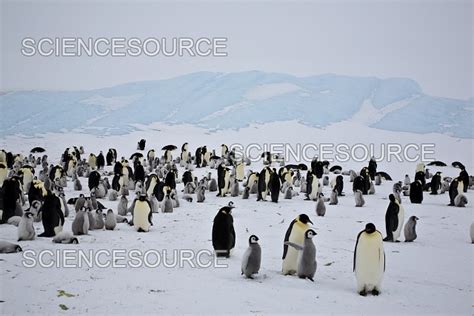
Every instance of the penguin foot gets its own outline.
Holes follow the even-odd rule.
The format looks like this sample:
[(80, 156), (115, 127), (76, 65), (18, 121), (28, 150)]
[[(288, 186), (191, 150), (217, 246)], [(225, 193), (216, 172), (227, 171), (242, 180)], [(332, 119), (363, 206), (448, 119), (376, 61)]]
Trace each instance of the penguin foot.
[(368, 293), (364, 290), (363, 290), (359, 292), (359, 295), (364, 296), (368, 295), (366, 294)]
[(391, 238), (387, 236), (388, 237), (386, 237), (382, 240), (388, 242), (393, 242), (393, 238)]
[(381, 293), (376, 289), (373, 289), (371, 293), (373, 294), (371, 295), (377, 296)]
[(314, 279), (310, 277), (308, 277), (309, 280), (313, 282), (314, 282)]
[(395, 240), (394, 242), (399, 243), (400, 241), (399, 240)]

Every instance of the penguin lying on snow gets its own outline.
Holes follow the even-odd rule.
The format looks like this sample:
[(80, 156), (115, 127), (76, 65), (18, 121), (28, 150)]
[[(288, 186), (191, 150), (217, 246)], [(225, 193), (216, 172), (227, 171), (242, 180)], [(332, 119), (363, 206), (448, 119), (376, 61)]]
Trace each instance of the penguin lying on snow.
[(10, 253), (14, 253), (21, 252), (23, 251), (21, 247), (19, 245), (11, 243), (7, 241), (1, 241), (0, 239), (0, 253), (5, 253), (3, 254)]
[(63, 231), (56, 235), (52, 240), (53, 243), (72, 244), (78, 244), (79, 242), (77, 238), (72, 235), (72, 233)]

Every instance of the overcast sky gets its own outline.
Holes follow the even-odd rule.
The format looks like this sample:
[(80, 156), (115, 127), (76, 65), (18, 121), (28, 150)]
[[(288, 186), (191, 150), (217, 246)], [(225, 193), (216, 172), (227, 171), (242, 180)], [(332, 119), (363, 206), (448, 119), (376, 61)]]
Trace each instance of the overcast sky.
[[(179, 2), (123, 1), (119, 3), (108, 1), (95, 2), (89, 1), (2, 1), (1, 77), (2, 90), (35, 89), (62, 90), (94, 89), (134, 81), (168, 78), (196, 71), (213, 71), (226, 72), (254, 70), (288, 73), (301, 76), (329, 73), (348, 75), (387, 77), (409, 77), (419, 82), (425, 92), (432, 95), (460, 98), (473, 97), (473, 1), (341, 1), (293, 2), (245, 1)], [(228, 37), (227, 57), (124, 57), (25, 57), (20, 53), (22, 38), (63, 37), (136, 37), (140, 38), (185, 36), (194, 37)]]

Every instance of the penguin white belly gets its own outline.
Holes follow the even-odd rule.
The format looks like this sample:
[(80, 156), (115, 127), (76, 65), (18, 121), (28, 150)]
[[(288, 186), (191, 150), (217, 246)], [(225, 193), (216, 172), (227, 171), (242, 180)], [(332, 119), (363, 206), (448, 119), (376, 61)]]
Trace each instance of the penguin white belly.
[(242, 181), (244, 178), (244, 167), (243, 163), (241, 163), (237, 166), (236, 171), (236, 178), (238, 181)]
[(147, 196), (150, 197), (151, 197), (152, 194), (154, 190), (156, 183), (156, 179), (153, 177), (150, 182), (149, 188), (148, 188), (147, 192)]
[(381, 235), (377, 233), (371, 234), (375, 236), (371, 236), (365, 233), (361, 233), (365, 236), (360, 236), (356, 251), (356, 265), (355, 272), (357, 281), (358, 291), (359, 292), (365, 288), (366, 291), (371, 291), (375, 288), (379, 291), (384, 271), (384, 254), (383, 249), (381, 246), (383, 241)]
[(230, 181), (230, 172), (226, 172), (224, 178), (224, 188), (222, 190), (222, 196), (223, 196), (229, 191)]
[(3, 183), (6, 178), (7, 178), (8, 172), (6, 168), (0, 168), (0, 189), (3, 185)]
[(402, 205), (400, 203), (399, 205), (398, 220), (398, 224), (397, 228), (393, 233), (393, 240), (396, 241), (400, 236), (401, 232), (404, 222), (404, 209)]
[(134, 228), (138, 230), (140, 228), (145, 231), (149, 231), (150, 225), (148, 218), (149, 214), (151, 211), (149, 207), (148, 203), (136, 200), (133, 216), (133, 218)]
[[(282, 271), (284, 275), (289, 274), (293, 274), (297, 272), (300, 252), (293, 247), (289, 245), (287, 251), (285, 258), (283, 261)], [(288, 241), (299, 245), (303, 245), (304, 241), (304, 235), (305, 231), (309, 228), (309, 225), (298, 223), (294, 223), (293, 227)]]
[(33, 180), (33, 175), (29, 169), (28, 170), (24, 172), (23, 179), (23, 191), (27, 193)]
[(312, 185), (311, 183), (312, 190), (309, 197), (312, 200), (316, 200), (318, 196), (319, 188), (319, 182), (317, 177), (315, 176), (313, 176), (312, 179)]
[(57, 168), (55, 172), (54, 180), (55, 179), (60, 179), (61, 177), (61, 172), (59, 168)]
[(265, 200), (268, 192), (268, 186), (270, 178), (270, 172), (267, 170), (265, 174), (265, 187), (266, 189), (262, 192), (262, 196), (263, 200)]
[(292, 177), (290, 172), (287, 172), (285, 175), (285, 181), (292, 185), (293, 183), (293, 177)]
[(459, 180), (457, 188), (458, 192), (458, 193), (462, 193), (464, 190), (464, 184), (461, 180), (460, 182)]

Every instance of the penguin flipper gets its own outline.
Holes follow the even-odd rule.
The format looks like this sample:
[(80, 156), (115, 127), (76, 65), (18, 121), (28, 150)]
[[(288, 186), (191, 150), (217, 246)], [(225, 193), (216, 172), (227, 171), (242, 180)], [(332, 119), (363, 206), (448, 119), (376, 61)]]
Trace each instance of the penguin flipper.
[(303, 250), (303, 247), (300, 245), (296, 244), (292, 242), (287, 241), (283, 244), (291, 246), (298, 250)]
[[(294, 223), (295, 225), (296, 220), (293, 220), (290, 224), (287, 230), (285, 235), (284, 242), (289, 241), (289, 239)], [(284, 244), (284, 249), (282, 259), (285, 259), (288, 249), (288, 245)]]

